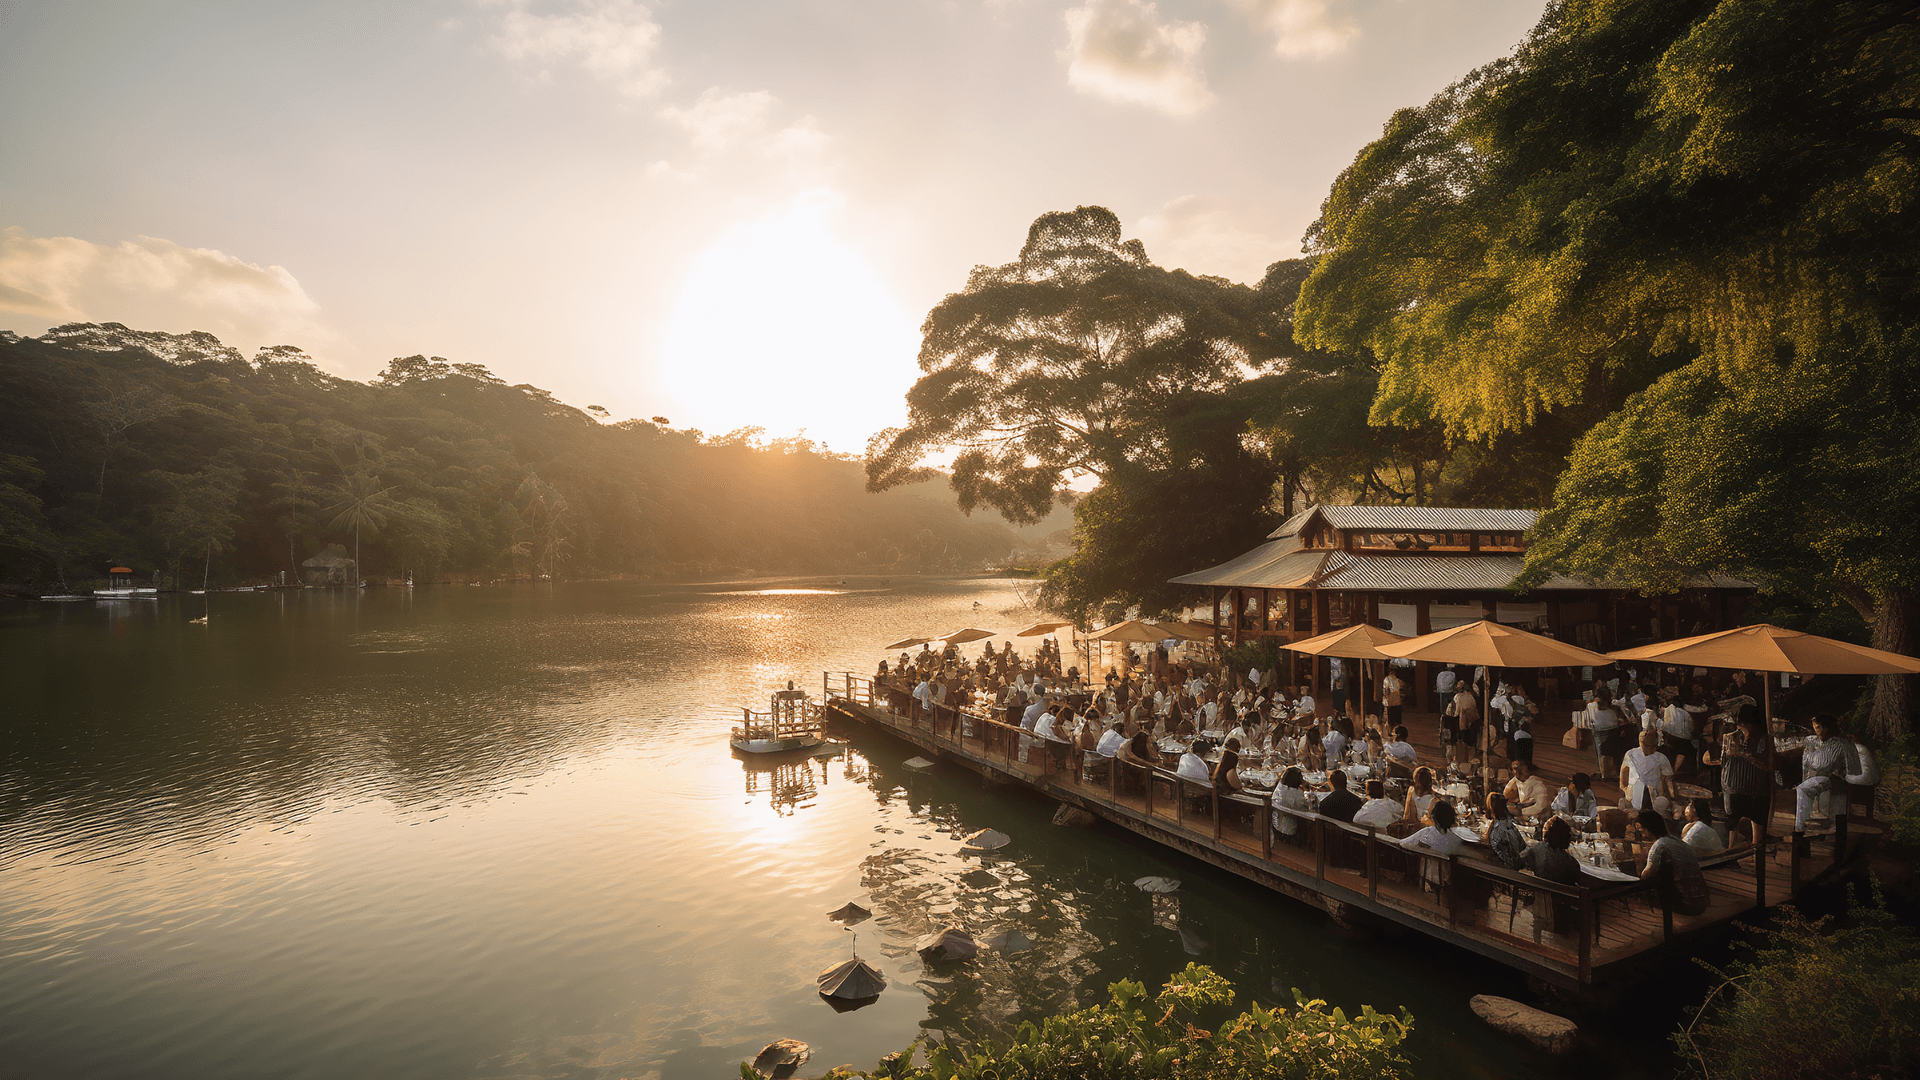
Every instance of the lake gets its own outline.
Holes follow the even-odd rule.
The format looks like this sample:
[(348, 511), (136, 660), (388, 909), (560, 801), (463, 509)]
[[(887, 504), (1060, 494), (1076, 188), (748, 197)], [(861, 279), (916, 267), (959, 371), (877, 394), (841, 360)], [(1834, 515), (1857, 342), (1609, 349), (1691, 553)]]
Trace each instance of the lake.
[[(1424, 1076), (1664, 1074), (1667, 1013), (1610, 1050), (1554, 1062), (1489, 1033), (1466, 1008), (1476, 991), (1527, 997), (1518, 975), (1403, 931), (1343, 934), (1322, 914), (1114, 830), (1052, 827), (1052, 803), (1025, 791), (992, 790), (958, 767), (906, 770), (907, 745), (857, 730), (845, 755), (763, 772), (729, 753), (727, 728), (790, 679), (818, 694), (821, 669), (870, 673), (888, 641), (975, 625), (1007, 633), (1037, 618), (1012, 581), (860, 578), (691, 586), (598, 583), (178, 596), (147, 603), (16, 604), (0, 609), (0, 672), (6, 735), (0, 761), (0, 1077), (720, 1078), (776, 1037), (798, 1037), (815, 1049), (804, 1076), (843, 1062), (865, 1067), (927, 1032), (983, 1032), (1097, 1001), (1121, 977), (1156, 985), (1191, 961), (1211, 965), (1261, 1001), (1290, 1001), (1293, 986), (1342, 1006), (1409, 1007), (1419, 1025), (1410, 1050)], [(977, 933), (1018, 928), (1034, 947), (923, 971), (911, 940), (950, 920)], [(836, 1014), (815, 993), (814, 976), (858, 949), (891, 983), (874, 1006)], [(958, 855), (959, 836), (987, 826), (1015, 839), (987, 864)], [(823, 916), (850, 900), (876, 912), (852, 934)], [(1180, 878), (1178, 894), (1149, 896), (1130, 884), (1145, 874)]]

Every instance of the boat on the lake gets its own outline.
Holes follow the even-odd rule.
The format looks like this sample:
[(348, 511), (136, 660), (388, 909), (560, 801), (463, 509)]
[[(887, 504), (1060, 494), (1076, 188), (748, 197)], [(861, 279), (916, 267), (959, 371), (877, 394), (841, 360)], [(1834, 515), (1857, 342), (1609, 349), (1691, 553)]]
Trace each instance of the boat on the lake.
[(93, 595), (96, 599), (109, 600), (153, 600), (157, 602), (159, 590), (155, 588), (144, 588), (132, 586), (133, 571), (126, 567), (112, 567), (110, 573), (109, 588), (93, 590)]
[(769, 710), (763, 713), (743, 708), (743, 722), (731, 730), (730, 743), (733, 749), (752, 754), (770, 754), (815, 748), (828, 742), (824, 730), (824, 710), (820, 703), (810, 700), (804, 691), (797, 690), (790, 681), (787, 688), (772, 694)]

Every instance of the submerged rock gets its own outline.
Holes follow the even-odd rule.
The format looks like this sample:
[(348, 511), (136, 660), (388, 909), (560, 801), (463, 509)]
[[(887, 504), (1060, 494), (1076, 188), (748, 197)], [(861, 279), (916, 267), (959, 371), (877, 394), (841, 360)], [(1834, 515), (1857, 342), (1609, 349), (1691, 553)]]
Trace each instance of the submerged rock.
[(1553, 1054), (1565, 1054), (1573, 1049), (1578, 1033), (1577, 1025), (1573, 1021), (1506, 998), (1490, 995), (1476, 995), (1469, 1001), (1473, 1012), (1497, 1030), (1522, 1037), (1541, 1049)]
[(810, 1058), (810, 1047), (806, 1043), (793, 1039), (779, 1039), (765, 1047), (755, 1059), (752, 1066), (754, 1071), (773, 1080), (783, 1080), (788, 1077)]

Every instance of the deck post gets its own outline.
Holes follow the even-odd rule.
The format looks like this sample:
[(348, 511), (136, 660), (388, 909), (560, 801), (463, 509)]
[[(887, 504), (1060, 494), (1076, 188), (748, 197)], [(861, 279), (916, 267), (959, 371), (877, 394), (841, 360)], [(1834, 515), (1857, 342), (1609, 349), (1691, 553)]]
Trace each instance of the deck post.
[(1154, 775), (1152, 765), (1142, 765), (1145, 786), (1145, 805), (1146, 815), (1151, 819), (1154, 815), (1153, 801), (1154, 793), (1153, 781)]
[(1271, 862), (1273, 853), (1272, 795), (1263, 795), (1260, 811), (1263, 858)]
[(1579, 982), (1582, 987), (1589, 985), (1591, 978), (1591, 965), (1594, 927), (1592, 903), (1589, 890), (1585, 887), (1580, 886), (1578, 958)]
[(1222, 839), (1222, 825), (1221, 802), (1218, 788), (1214, 788), (1209, 791), (1212, 814), (1212, 839), (1218, 844)]
[(1327, 858), (1325, 819), (1317, 816), (1314, 819), (1316, 856), (1316, 879), (1325, 882)]
[(1367, 862), (1366, 869), (1368, 880), (1368, 901), (1377, 901), (1379, 869), (1378, 856), (1378, 830), (1369, 825), (1367, 839)]

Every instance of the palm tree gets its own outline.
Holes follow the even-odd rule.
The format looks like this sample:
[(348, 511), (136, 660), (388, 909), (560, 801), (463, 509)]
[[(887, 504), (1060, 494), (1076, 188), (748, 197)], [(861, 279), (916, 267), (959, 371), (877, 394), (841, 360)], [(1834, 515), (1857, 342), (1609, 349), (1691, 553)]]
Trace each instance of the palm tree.
[(363, 471), (348, 474), (331, 490), (336, 501), (323, 512), (335, 515), (327, 527), (338, 528), (350, 525), (354, 530), (356, 579), (362, 580), (360, 558), (360, 534), (363, 529), (374, 536), (386, 524), (388, 514), (400, 509), (388, 493), (395, 489), (391, 486), (381, 487), (379, 476)]
[(313, 483), (315, 476), (295, 466), (274, 471), (272, 487), (278, 494), (271, 505), (290, 507), (290, 512), (285, 520), (289, 542), (289, 561), (290, 571), (297, 576), (299, 572), (296, 550), (297, 539), (301, 528), (301, 508), (312, 500)]

